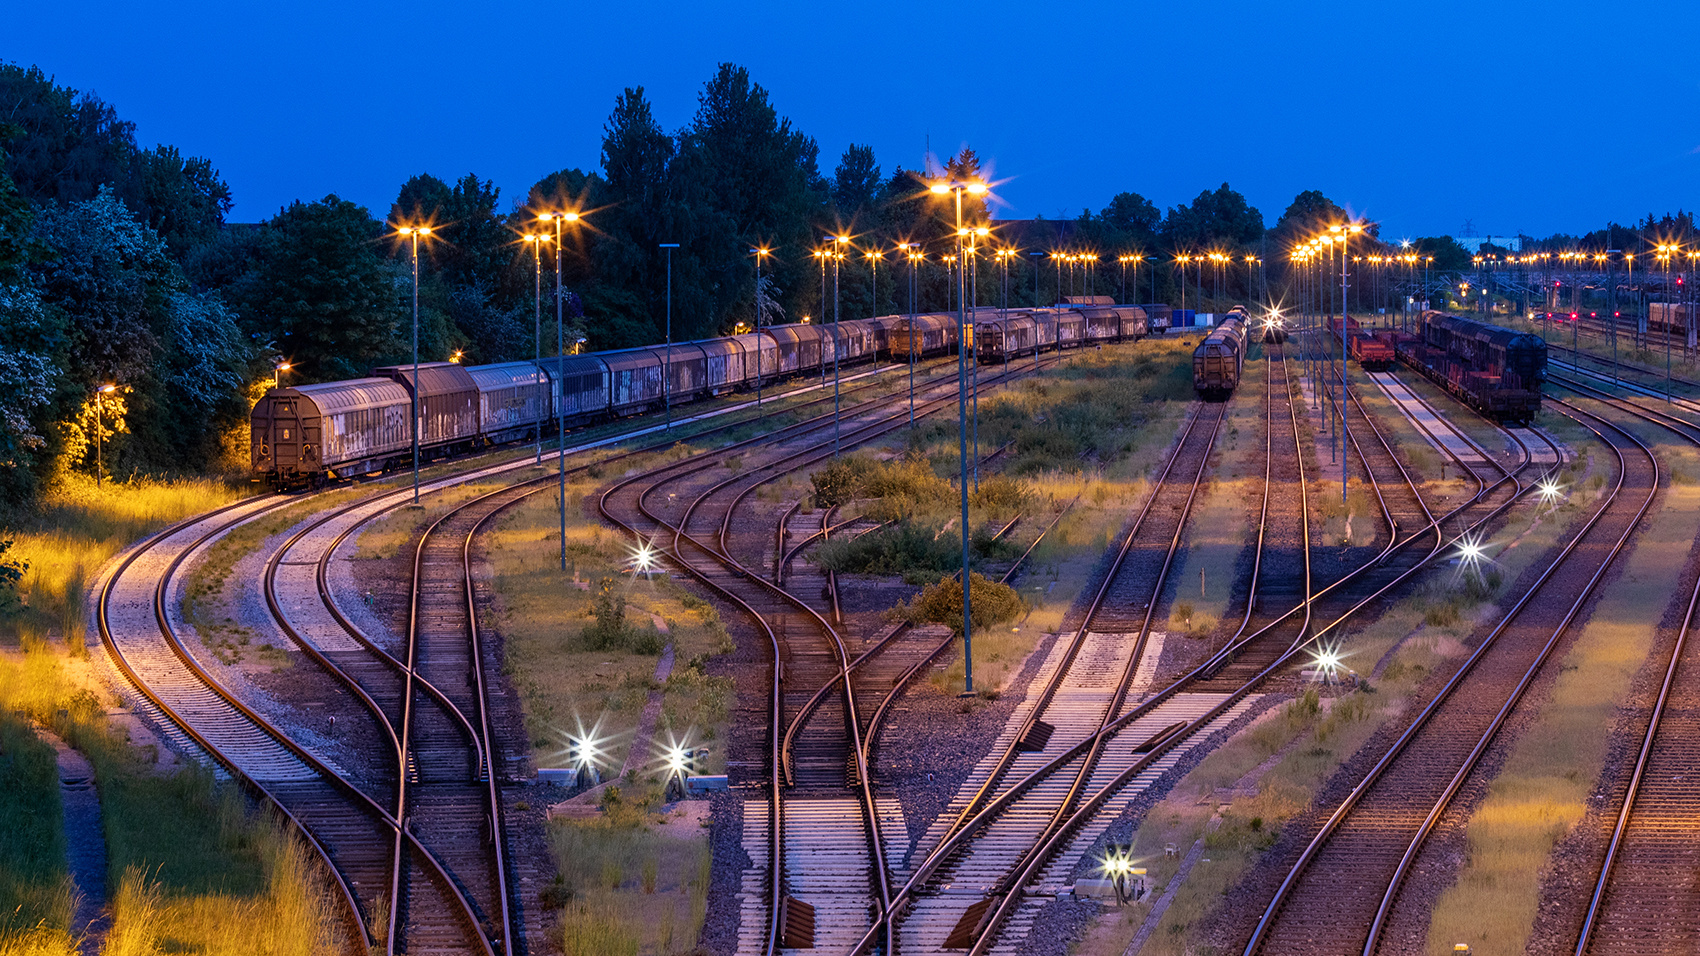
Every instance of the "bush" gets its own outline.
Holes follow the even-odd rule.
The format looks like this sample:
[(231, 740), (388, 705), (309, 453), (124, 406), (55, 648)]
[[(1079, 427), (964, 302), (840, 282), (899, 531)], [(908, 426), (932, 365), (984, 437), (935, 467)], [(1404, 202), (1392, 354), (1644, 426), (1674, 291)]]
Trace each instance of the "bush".
[(580, 638), (587, 650), (607, 650), (624, 648), (630, 640), (631, 628), (625, 618), (626, 600), (622, 594), (616, 592), (614, 579), (606, 577), (600, 580), (598, 593), (591, 611), (595, 622), (585, 628)]
[[(921, 583), (949, 573), (961, 566), (961, 542), (958, 530), (907, 522), (903, 522), (852, 538), (833, 538), (821, 545), (817, 559), (821, 567), (841, 573), (860, 573), (917, 577)], [(1012, 547), (1006, 542), (992, 540), (993, 529), (981, 528), (970, 535), (971, 553), (979, 560), (1009, 557)]]
[[(960, 634), (963, 611), (962, 587), (958, 580), (954, 577), (941, 580), (925, 588), (909, 602), (895, 609), (898, 616), (915, 624), (934, 623), (949, 625)], [(977, 573), (971, 575), (971, 613), (975, 628), (983, 628), (1014, 619), (1026, 611), (1026, 606), (1015, 590), (1007, 585), (990, 581)]]

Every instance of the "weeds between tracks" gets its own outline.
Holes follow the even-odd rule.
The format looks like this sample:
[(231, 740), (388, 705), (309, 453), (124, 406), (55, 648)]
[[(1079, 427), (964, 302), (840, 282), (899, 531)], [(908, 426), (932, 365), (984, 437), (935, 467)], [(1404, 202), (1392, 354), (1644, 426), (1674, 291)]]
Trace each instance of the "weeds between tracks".
[[(1585, 816), (1588, 798), (1602, 772), (1616, 714), (1654, 642), (1656, 630), (1679, 581), (1694, 540), (1700, 536), (1700, 489), (1672, 482), (1638, 538), (1617, 582), (1606, 590), (1564, 656), (1549, 689), (1508, 751), (1504, 765), (1466, 825), (1467, 861), (1439, 899), (1430, 925), (1429, 952), (1450, 952), (1454, 942), (1469, 942), (1477, 953), (1523, 953), (1537, 914), (1540, 891), (1551, 849)], [(1694, 446), (1659, 428), (1627, 423), (1664, 463), (1694, 469), (1700, 457)]]

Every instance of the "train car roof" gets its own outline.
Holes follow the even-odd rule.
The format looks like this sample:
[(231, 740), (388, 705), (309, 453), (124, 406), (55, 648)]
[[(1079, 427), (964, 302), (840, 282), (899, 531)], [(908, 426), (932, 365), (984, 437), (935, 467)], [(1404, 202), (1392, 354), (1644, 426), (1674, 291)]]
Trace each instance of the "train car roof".
[[(475, 390), (477, 386), (465, 367), (457, 363), (444, 362), (418, 364), (418, 381), (420, 396), (425, 397)], [(408, 386), (413, 385), (415, 365), (410, 364), (387, 366), (373, 369), (374, 375), (390, 378)]]
[(567, 375), (602, 374), (607, 372), (608, 366), (600, 357), (602, 353), (586, 353), (588, 354), (546, 357), (540, 362), (545, 371), (552, 375), (563, 376)]
[(485, 391), (502, 388), (539, 384), (547, 381), (547, 376), (542, 370), (540, 363), (529, 361), (521, 361), (466, 367), (466, 371), (480, 390)]
[(307, 398), (324, 414), (391, 406), (412, 401), (408, 390), (396, 381), (387, 378), (372, 377), (360, 379), (304, 385), (268, 390), (266, 398)]
[(649, 346), (598, 353), (611, 371), (660, 365), (666, 362), (681, 362), (704, 358), (703, 350), (693, 343), (685, 342), (659, 346)]
[(686, 344), (700, 347), (705, 355), (738, 355), (744, 352), (743, 346), (733, 337), (721, 337), (705, 340), (696, 340)]

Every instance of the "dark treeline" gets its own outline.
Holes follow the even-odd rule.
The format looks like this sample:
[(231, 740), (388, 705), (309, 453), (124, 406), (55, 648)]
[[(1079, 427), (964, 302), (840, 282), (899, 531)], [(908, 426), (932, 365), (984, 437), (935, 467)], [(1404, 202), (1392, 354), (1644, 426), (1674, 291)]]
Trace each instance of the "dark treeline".
[[(695, 114), (676, 132), (662, 129), (641, 86), (621, 93), (604, 123), (599, 167), (551, 171), (520, 196), (508, 197), (474, 173), (444, 178), (422, 172), (403, 183), (383, 217), (337, 196), (292, 203), (259, 224), (226, 224), (232, 193), (211, 162), (165, 145), (141, 149), (133, 126), (96, 95), (61, 86), (37, 68), (0, 66), (0, 495), (24, 503), (59, 470), (92, 471), (94, 428), (101, 427), (108, 473), (204, 471), (241, 466), (247, 456), (245, 417), (281, 360), (290, 362), (289, 383), (347, 378), (408, 357), (412, 278), (399, 225), (430, 225), (434, 232), (420, 247), (420, 359), (489, 363), (555, 351), (555, 248), (524, 237), (554, 231), (538, 215), (576, 210), (583, 218), (562, 228), (563, 341), (602, 350), (661, 341), (666, 317), (666, 243), (674, 243), (672, 332), (677, 341), (722, 334), (754, 318), (757, 246), (773, 250), (762, 266), (766, 322), (831, 319), (833, 266), (815, 254), (833, 234), (852, 237), (836, 268), (839, 316), (853, 318), (907, 310), (909, 268), (898, 243), (914, 243), (928, 258), (917, 266), (918, 309), (954, 308), (947, 256), (954, 241), (954, 204), (926, 189), (931, 180), (981, 176), (981, 159), (967, 147), (933, 170), (883, 166), (870, 147), (852, 144), (825, 175), (815, 140), (792, 125), (742, 67), (724, 63), (701, 89)], [(1053, 303), (1059, 291), (1122, 295), (1119, 256), (1139, 253), (1126, 296), (1134, 301), (1178, 301), (1185, 282), (1188, 306), (1212, 307), (1286, 293), (1290, 246), (1347, 215), (1319, 191), (1300, 193), (1273, 226), (1225, 183), (1167, 211), (1131, 191), (1073, 219), (994, 222), (984, 198), (964, 195), (963, 222), (994, 227), (983, 249), (1021, 247), (1008, 266), (1010, 304)], [(976, 302), (1001, 304), (1003, 266), (987, 254), (978, 259)], [(1050, 252), (1095, 252), (1096, 267), (1059, 268)], [(1457, 243), (1441, 236), (1418, 244), (1452, 260)], [(1182, 268), (1175, 259), (1212, 252), (1234, 258)], [(1383, 251), (1372, 223), (1358, 252)]]

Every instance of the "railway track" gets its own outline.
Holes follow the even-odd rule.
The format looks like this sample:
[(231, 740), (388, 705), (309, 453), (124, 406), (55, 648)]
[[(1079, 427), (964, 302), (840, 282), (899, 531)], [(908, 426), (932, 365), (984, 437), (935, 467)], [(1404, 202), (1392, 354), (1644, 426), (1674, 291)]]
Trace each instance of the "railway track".
[(1631, 435), (1576, 407), (1565, 413), (1595, 433), (1613, 452), (1619, 465), (1616, 483), (1589, 519), (1346, 798), (1331, 812), (1291, 867), (1246, 944), (1245, 953), (1298, 951), (1406, 951), (1426, 938), (1426, 921), (1414, 916), (1404, 923), (1398, 904), (1407, 876), (1433, 829), (1479, 761), (1651, 504), (1659, 469), (1650, 452)]
[[(1575, 954), (1667, 954), (1689, 952), (1700, 938), (1700, 883), (1691, 822), (1700, 810), (1700, 792), (1693, 781), (1700, 778), (1700, 679), (1696, 675), (1696, 644), (1691, 638), (1700, 602), (1699, 580), (1689, 593), (1684, 616), (1667, 655), (1657, 695), (1648, 713), (1636, 757), (1625, 780), (1609, 788), (1616, 801), (1608, 807), (1611, 828), (1578, 929)], [(1672, 433), (1685, 442), (1700, 446), (1700, 426), (1613, 396), (1585, 382), (1557, 377), (1556, 382)]]
[[(769, 811), (770, 870), (767, 931), (759, 949), (769, 952), (803, 941), (802, 919), (824, 934), (810, 943), (830, 949), (836, 934), (853, 934), (889, 901), (889, 868), (880, 831), (882, 813), (867, 768), (866, 726), (883, 708), (860, 704), (854, 672), (897, 641), (895, 631), (855, 660), (828, 616), (769, 580), (763, 566), (775, 538), (762, 529), (794, 513), (754, 498), (756, 490), (832, 455), (834, 447), (852, 447), (908, 426), (907, 407), (892, 402), (889, 410), (871, 407), (850, 415), (842, 435), (824, 425), (776, 434), (771, 441), (777, 456), (738, 464), (737, 473), (723, 479), (725, 455), (704, 456), (632, 476), (606, 489), (598, 504), (604, 516), (642, 541), (657, 545), (692, 576), (740, 608), (768, 637), (777, 665), (769, 718), (772, 802)], [(950, 407), (954, 395), (929, 395), (915, 413), (919, 417)], [(981, 379), (982, 388), (1003, 381), (1002, 375)], [(920, 660), (930, 660), (940, 648), (932, 644)], [(907, 666), (901, 672), (912, 677), (919, 667)], [(756, 937), (746, 933), (746, 946), (756, 946)], [(860, 820), (859, 828), (844, 825), (850, 819)], [(781, 553), (773, 570), (784, 566)]]
[[(309, 657), (346, 687), (389, 743), (394, 760), (389, 772), (352, 776), (297, 744), (280, 725), (240, 699), (197, 661), (178, 631), (168, 593), (185, 559), (240, 524), (268, 515), (299, 500), (274, 496), (225, 508), (175, 526), (138, 545), (105, 581), (96, 604), (101, 636), (116, 667), (167, 723), (162, 729), (182, 746), (201, 750), (290, 819), (335, 877), (350, 948), (366, 953), (369, 941), (389, 952), (510, 952), (514, 941), (503, 883), (499, 802), (493, 798), (495, 760), (482, 669), (496, 663), (466, 649), (457, 668), (455, 642), (416, 609), (407, 665), (361, 634), (332, 603), (325, 573), (329, 555), (362, 520), (338, 532), (316, 561), (283, 561), (284, 555), (331, 525), (327, 518), (294, 535), (268, 564), (264, 587), (277, 623)], [(277, 576), (297, 575), (303, 566), (317, 566), (316, 589), (335, 626), (319, 620), (303, 632), (290, 622), (305, 602), (278, 599)], [(425, 768), (435, 779), (457, 751), (461, 767), (440, 776), (459, 788), (479, 790), (484, 810), (468, 814), (466, 794), (442, 801), (434, 789), (403, 800), (403, 788)], [(443, 579), (433, 579), (423, 550), (416, 599), (426, 612), (455, 604)], [(394, 491), (334, 512), (331, 519), (364, 509), (366, 521), (400, 504), (405, 492)], [(472, 469), (436, 482), (436, 487), (527, 468), (528, 461)], [(415, 835), (421, 828), (458, 856), (478, 859), (453, 871)], [(412, 734), (410, 709), (419, 691), (424, 731)], [(457, 722), (471, 748), (442, 745)], [(153, 621), (144, 620), (141, 593), (154, 586)], [(734, 419), (696, 435), (740, 427), (749, 421)], [(422, 675), (428, 671), (437, 676), (461, 701)], [(476, 612), (469, 609), (469, 636), (476, 641)], [(464, 716), (477, 714), (480, 729)], [(471, 601), (470, 583), (460, 590)]]
[[(1439, 545), (1409, 568), (1386, 567), (1386, 559), (1366, 564), (1321, 591), (1312, 600), (1328, 622), (1307, 640), (1294, 641), (1285, 653), (1230, 694), (1192, 696), (1186, 693), (1220, 663), (1220, 655), (1153, 695), (1106, 725), (1091, 741), (1139, 741), (1134, 757), (1125, 767), (1093, 782), (1097, 789), (1082, 797), (1071, 814), (1054, 824), (1044, 842), (1028, 853), (1026, 861), (1006, 882), (1003, 893), (988, 899), (977, 915), (968, 910), (954, 929), (962, 934), (955, 942), (976, 953), (989, 950), (998, 922), (1019, 905), (1017, 889), (1033, 882), (1050, 862), (1067, 848), (1081, 848), (1083, 830), (1108, 809), (1117, 809), (1111, 798), (1124, 792), (1130, 784), (1155, 778), (1176, 758), (1176, 749), (1222, 723), (1258, 684), (1290, 664), (1308, 644), (1337, 630), (1346, 620), (1401, 586), (1439, 553)], [(1466, 531), (1479, 527), (1503, 512), (1523, 489), (1511, 472), (1483, 490), (1482, 494), (1438, 519), (1437, 523), (1471, 512), (1483, 512)], [(1012, 798), (1007, 794), (997, 798), (935, 852), (900, 893), (898, 903), (937, 861), (966, 841), (967, 834), (993, 818)], [(1039, 780), (1067, 764), (1087, 748), (1079, 745), (1059, 752), (1048, 764), (1031, 774), (1029, 780)], [(1206, 696), (1217, 699), (1201, 712), (1169, 723), (1165, 711)], [(1402, 552), (1420, 533), (1393, 548)], [(1298, 617), (1295, 611), (1275, 624)], [(1511, 494), (1492, 494), (1509, 487)], [(862, 943), (865, 948), (872, 940), (865, 936)]]
[(238, 698), (198, 661), (173, 620), (169, 598), (176, 575), (189, 556), (238, 524), (286, 506), (287, 500), (272, 497), (225, 508), (169, 528), (139, 545), (109, 575), (97, 598), (97, 619), (102, 640), (116, 666), (137, 691), (199, 749), (286, 816), (334, 875), (349, 952), (367, 952), (370, 942), (394, 953), (395, 940), (379, 931), (369, 938), (365, 919), (389, 909), (393, 855), (398, 838), (407, 852), (418, 854), (440, 920), (421, 936), (419, 951), (492, 952), (475, 918), (441, 865), (389, 811), (344, 779), (341, 772), (293, 741), (288, 734)]

